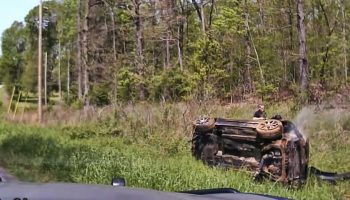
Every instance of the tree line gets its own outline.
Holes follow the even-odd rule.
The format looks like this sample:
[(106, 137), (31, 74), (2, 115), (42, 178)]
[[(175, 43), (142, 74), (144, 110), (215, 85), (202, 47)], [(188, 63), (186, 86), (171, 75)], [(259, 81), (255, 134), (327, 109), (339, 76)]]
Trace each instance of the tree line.
[[(157, 101), (164, 100), (178, 101), (186, 99), (196, 99), (200, 100), (217, 99), (232, 101), (251, 95), (267, 98), (286, 92), (291, 95), (307, 94), (310, 84), (319, 84), (326, 89), (333, 89), (348, 82), (348, 52), (349, 10), (350, 2), (343, 0), (206, 0), (53, 0), (44, 2), (43, 20), (43, 51), (47, 53), (47, 73), (46, 78), (49, 96), (57, 92), (60, 98), (68, 103), (79, 102), (85, 105), (105, 105), (113, 102), (145, 100)], [(37, 89), (38, 19), (38, 7), (34, 7), (26, 16), (24, 22), (15, 22), (2, 33), (2, 55), (0, 59), (1, 80), (9, 91), (15, 86), (24, 91), (35, 93)]]

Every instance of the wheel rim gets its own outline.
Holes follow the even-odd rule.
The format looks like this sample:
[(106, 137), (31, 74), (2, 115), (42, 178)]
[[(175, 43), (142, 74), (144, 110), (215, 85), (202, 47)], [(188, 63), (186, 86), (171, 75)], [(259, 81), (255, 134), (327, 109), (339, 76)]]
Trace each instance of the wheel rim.
[(202, 117), (198, 119), (194, 122), (197, 124), (205, 124), (209, 121), (209, 117)]
[(268, 120), (264, 121), (265, 122), (259, 124), (259, 129), (262, 130), (269, 131), (273, 130), (278, 129), (280, 125), (279, 125), (278, 121), (274, 120)]

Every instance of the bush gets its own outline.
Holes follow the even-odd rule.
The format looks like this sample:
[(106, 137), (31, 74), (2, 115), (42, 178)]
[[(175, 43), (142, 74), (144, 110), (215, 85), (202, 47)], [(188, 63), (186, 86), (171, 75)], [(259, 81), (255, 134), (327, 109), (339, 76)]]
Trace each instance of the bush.
[(268, 84), (267, 82), (264, 86), (262, 83), (258, 83), (260, 84), (257, 84), (257, 89), (256, 91), (258, 94), (263, 100), (267, 100), (273, 98), (273, 96), (277, 91), (279, 89), (272, 84)]
[(118, 99), (125, 101), (127, 101), (132, 100), (136, 98), (136, 94), (137, 90), (136, 91), (137, 81), (137, 75), (129, 70), (128, 68), (121, 68), (118, 72), (117, 76), (118, 82), (118, 90), (117, 88), (118, 94)]
[(95, 105), (100, 106), (104, 106), (109, 104), (110, 102), (109, 94), (110, 90), (110, 89), (107, 83), (103, 83), (105, 84), (95, 84), (92, 89), (90, 95), (89, 93), (90, 98), (90, 102)]
[(186, 74), (189, 74), (185, 71), (182, 71), (178, 68), (172, 68), (165, 70), (159, 75), (153, 76), (153, 78), (149, 84), (151, 98), (155, 100), (158, 100), (163, 98), (173, 100), (179, 100), (183, 99), (188, 95), (189, 95), (192, 90), (193, 85), (191, 84), (190, 77)]
[(84, 104), (84, 102), (82, 100), (76, 99), (71, 105), (73, 109), (79, 110), (83, 108)]
[(76, 86), (72, 87), (71, 86), (70, 92), (68, 97), (68, 93), (67, 92), (63, 93), (63, 98), (64, 102), (68, 105), (70, 105), (75, 102), (78, 98), (77, 94), (78, 92), (78, 90)]

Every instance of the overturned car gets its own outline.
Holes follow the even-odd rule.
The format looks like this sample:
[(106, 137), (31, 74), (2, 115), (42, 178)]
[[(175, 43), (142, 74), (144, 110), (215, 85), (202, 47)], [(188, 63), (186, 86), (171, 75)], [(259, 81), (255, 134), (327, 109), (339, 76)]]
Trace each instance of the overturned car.
[(272, 180), (298, 187), (303, 185), (307, 178), (309, 154), (309, 145), (307, 139), (300, 133), (292, 122), (285, 120), (270, 119), (256, 120), (240, 120), (202, 117), (193, 122), (192, 155), (209, 165), (216, 166), (234, 167), (239, 168), (244, 167), (254, 172), (254, 179), (268, 178)]

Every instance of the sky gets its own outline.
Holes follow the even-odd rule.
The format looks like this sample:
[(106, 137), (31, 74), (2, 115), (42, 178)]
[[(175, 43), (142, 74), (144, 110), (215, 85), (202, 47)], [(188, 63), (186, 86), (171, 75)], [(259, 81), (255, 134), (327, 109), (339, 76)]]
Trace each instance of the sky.
[[(24, 21), (25, 17), (32, 8), (39, 4), (40, 0), (0, 0), (1, 5), (0, 8), (0, 32), (2, 36), (3, 31), (11, 26), (14, 21)], [(0, 44), (0, 56), (1, 54), (1, 46)], [(1, 40), (0, 43), (1, 45)]]

